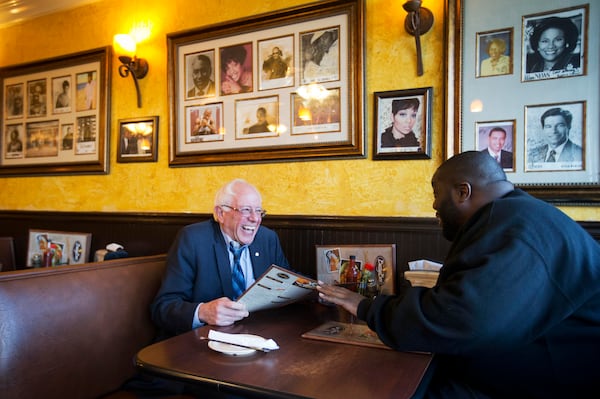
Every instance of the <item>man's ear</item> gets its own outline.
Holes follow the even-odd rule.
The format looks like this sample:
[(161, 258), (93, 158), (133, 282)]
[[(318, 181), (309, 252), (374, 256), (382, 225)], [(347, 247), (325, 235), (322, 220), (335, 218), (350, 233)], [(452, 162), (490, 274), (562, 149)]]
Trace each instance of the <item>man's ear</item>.
[(455, 185), (455, 191), (459, 202), (464, 202), (468, 200), (471, 196), (472, 194), (472, 187), (470, 183), (468, 182), (462, 182)]
[(215, 220), (219, 222), (222, 222), (223, 214), (224, 212), (221, 206), (215, 206), (214, 209)]

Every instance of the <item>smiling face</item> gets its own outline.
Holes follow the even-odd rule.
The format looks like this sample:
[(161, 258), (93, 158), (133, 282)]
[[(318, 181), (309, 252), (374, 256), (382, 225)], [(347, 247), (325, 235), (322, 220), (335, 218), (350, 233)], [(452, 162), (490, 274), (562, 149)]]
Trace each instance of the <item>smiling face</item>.
[(247, 216), (242, 215), (242, 213), (232, 208), (240, 209), (248, 207), (253, 210), (262, 208), (262, 204), (260, 195), (252, 186), (242, 183), (238, 183), (233, 188), (235, 195), (226, 203), (220, 204), (228, 206), (216, 206), (215, 211), (218, 220), (224, 233), (236, 241), (243, 245), (252, 243), (262, 221), (260, 213), (252, 212)]
[(502, 131), (498, 130), (493, 130), (489, 135), (489, 146), (491, 150), (495, 153), (499, 153), (502, 149), (504, 146), (506, 138), (506, 134)]
[(566, 46), (566, 41), (564, 32), (560, 29), (556, 28), (547, 28), (540, 36), (538, 44), (538, 52), (545, 61), (552, 62), (556, 61), (562, 54), (565, 50)]
[(238, 82), (239, 81), (243, 71), (243, 66), (239, 62), (232, 60), (226, 64), (226, 70), (225, 72), (227, 77), (232, 80), (236, 82)]
[(203, 88), (209, 84), (211, 76), (212, 70), (210, 63), (203, 58), (197, 58), (192, 61), (192, 76), (195, 86), (199, 88)]
[(567, 123), (562, 115), (553, 115), (551, 116), (547, 116), (544, 120), (543, 128), (544, 134), (550, 146), (554, 148), (560, 145), (566, 141), (569, 133), (569, 128)]
[(496, 60), (499, 58), (502, 53), (500, 50), (499, 46), (495, 43), (493, 43), (489, 46), (489, 50), (488, 53), (491, 59)]
[(410, 108), (404, 109), (399, 110), (396, 114), (393, 114), (393, 130), (394, 130), (404, 135), (409, 134), (412, 130), (416, 122), (417, 114), (417, 110), (411, 107)]

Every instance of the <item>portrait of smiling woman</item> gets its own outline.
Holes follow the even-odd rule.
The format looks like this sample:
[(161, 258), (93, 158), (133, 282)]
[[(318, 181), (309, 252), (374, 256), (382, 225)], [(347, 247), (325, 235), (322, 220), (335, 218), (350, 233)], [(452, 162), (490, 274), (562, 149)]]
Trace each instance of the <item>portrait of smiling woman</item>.
[(512, 74), (511, 45), (512, 30), (507, 30), (492, 34), (484, 35), (485, 34), (478, 35), (478, 53), (481, 57), (480, 66), (477, 76), (482, 77), (501, 75)]
[(558, 13), (543, 19), (530, 20), (525, 24), (524, 35), (526, 42), (524, 46), (525, 58), (525, 68), (524, 81), (533, 80), (574, 76), (583, 74), (584, 37), (581, 33), (585, 19), (584, 14), (585, 7), (577, 10), (575, 15), (567, 15), (563, 13)]
[(374, 93), (376, 115), (374, 119), (375, 124), (373, 134), (373, 159), (426, 159), (431, 157), (431, 132), (430, 127), (432, 87), (380, 92)]
[(413, 129), (416, 123), (420, 102), (417, 98), (408, 98), (404, 99), (397, 99), (392, 101), (392, 111), (391, 115), (392, 123), (381, 135), (381, 147), (420, 147), (419, 141)]

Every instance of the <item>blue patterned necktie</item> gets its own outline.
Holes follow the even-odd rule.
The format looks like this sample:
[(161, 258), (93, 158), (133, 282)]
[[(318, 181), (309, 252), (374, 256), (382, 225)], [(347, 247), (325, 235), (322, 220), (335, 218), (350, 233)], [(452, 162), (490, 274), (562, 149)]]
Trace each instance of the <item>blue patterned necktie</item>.
[(245, 291), (246, 284), (244, 275), (241, 266), (240, 261), (242, 252), (246, 246), (240, 246), (236, 248), (233, 242), (230, 242), (229, 248), (233, 255), (234, 263), (232, 271), (232, 282), (234, 293), (234, 301)]
[(546, 162), (555, 162), (556, 160), (555, 161), (555, 156), (556, 152), (553, 150), (551, 150), (549, 154), (548, 159), (547, 158)]

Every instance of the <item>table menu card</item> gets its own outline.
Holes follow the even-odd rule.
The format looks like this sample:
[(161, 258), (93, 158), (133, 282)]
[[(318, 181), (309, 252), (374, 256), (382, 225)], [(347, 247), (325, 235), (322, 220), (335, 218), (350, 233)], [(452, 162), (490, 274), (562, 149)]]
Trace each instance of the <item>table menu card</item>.
[(317, 281), (301, 275), (276, 265), (271, 265), (269, 269), (258, 279), (239, 297), (237, 301), (245, 304), (249, 312), (284, 306), (299, 300), (316, 291)]
[(314, 329), (303, 334), (302, 337), (311, 339), (350, 344), (364, 346), (387, 349), (391, 349), (382, 342), (374, 331), (370, 330), (366, 324), (347, 323), (335, 321), (329, 321)]

